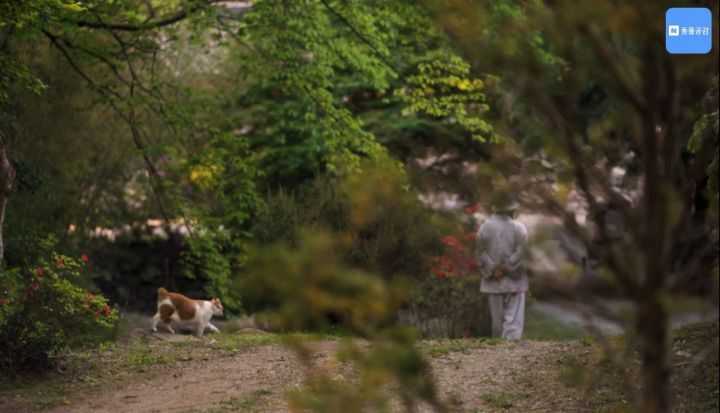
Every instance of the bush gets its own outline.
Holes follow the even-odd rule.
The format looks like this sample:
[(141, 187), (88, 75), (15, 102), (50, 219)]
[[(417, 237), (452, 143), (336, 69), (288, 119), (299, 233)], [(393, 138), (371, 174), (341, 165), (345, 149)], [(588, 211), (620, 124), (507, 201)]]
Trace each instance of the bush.
[(431, 259), (431, 272), (433, 276), (424, 279), (417, 286), (403, 318), (418, 327), (425, 336), (438, 337), (457, 337), (486, 336), (490, 335), (489, 307), (486, 300), (479, 290), (480, 284), (479, 272), (474, 257), (474, 240), (477, 229), (471, 214), (475, 212), (475, 207), (466, 208), (462, 221), (466, 224), (466, 228), (456, 228), (462, 232), (442, 237), (442, 242), (445, 248), (442, 254)]
[(77, 286), (73, 281), (78, 279), (88, 257), (83, 255), (80, 260), (54, 254), (50, 259), (42, 259), (34, 268), (19, 268), (3, 271), (0, 277), (4, 290), (0, 292), (0, 370), (4, 372), (39, 371), (50, 367), (54, 356), (72, 347), (92, 345), (110, 339), (119, 319), (118, 312), (109, 306), (105, 298)]
[[(452, 236), (441, 237), (441, 225), (437, 216), (420, 203), (416, 195), (409, 187), (402, 172), (387, 164), (367, 164), (364, 172), (351, 175), (342, 181), (318, 176), (310, 188), (292, 194), (282, 190), (267, 196), (267, 202), (256, 218), (252, 230), (256, 242), (262, 246), (279, 242), (290, 248), (302, 248), (299, 228), (331, 233), (335, 240), (334, 251), (341, 259), (343, 266), (379, 275), (386, 280), (409, 279), (415, 287), (414, 292), (407, 300), (401, 319), (418, 327), (426, 335), (455, 337), (485, 335), (489, 333), (487, 304), (480, 293), (473, 256), (474, 231)], [(248, 293), (246, 287), (243, 302), (247, 310), (254, 311), (277, 307), (283, 304), (272, 297), (261, 297)]]
[[(414, 280), (420, 280), (429, 277), (429, 260), (443, 250), (439, 231), (433, 223), (433, 214), (419, 202), (415, 193), (407, 186), (402, 173), (387, 165), (370, 164), (362, 173), (352, 175), (346, 179), (332, 179), (325, 176), (318, 176), (311, 186), (295, 193), (280, 190), (267, 196), (265, 205), (256, 216), (251, 229), (255, 242), (261, 246), (281, 242), (290, 247), (299, 247), (301, 229), (318, 232), (328, 232), (333, 234), (335, 239), (334, 250), (340, 257), (344, 266), (379, 275), (386, 281), (400, 276)], [(257, 311), (278, 304), (245, 294), (242, 298), (247, 311)]]
[(451, 277), (428, 277), (417, 285), (406, 310), (403, 314), (401, 320), (413, 324), (427, 337), (450, 337), (454, 338), (463, 337), (490, 336), (490, 330), (489, 310), (485, 296), (479, 292), (480, 276), (453, 276)]
[(292, 193), (280, 190), (267, 196), (265, 205), (255, 218), (251, 232), (257, 244), (269, 244), (280, 240), (296, 245), (299, 228), (329, 231), (340, 236), (336, 247), (346, 265), (381, 275), (387, 279), (399, 273), (411, 278), (427, 277), (429, 258), (441, 252), (440, 233), (433, 224), (433, 215), (418, 200), (416, 194), (409, 188), (402, 173), (387, 165), (369, 164), (363, 173), (354, 174), (344, 180), (336, 180), (323, 176), (317, 177), (312, 185), (305, 190)]

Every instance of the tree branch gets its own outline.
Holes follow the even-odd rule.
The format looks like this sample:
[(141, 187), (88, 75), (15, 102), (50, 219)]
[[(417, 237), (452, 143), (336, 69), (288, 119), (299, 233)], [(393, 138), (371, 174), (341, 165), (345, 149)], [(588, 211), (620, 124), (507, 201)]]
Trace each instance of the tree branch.
[(580, 32), (585, 34), (590, 41), (589, 43), (605, 66), (613, 76), (619, 88), (620, 93), (642, 114), (647, 108), (647, 102), (637, 90), (632, 86), (630, 82), (624, 74), (619, 64), (626, 59), (615, 58), (609, 48), (605, 45), (604, 41), (600, 38), (599, 31), (596, 27), (585, 25), (580, 25)]
[[(116, 113), (127, 123), (131, 130), (132, 137), (137, 149), (141, 151), (147, 169), (151, 177), (151, 186), (158, 202), (162, 214), (165, 220), (169, 222), (169, 216), (166, 210), (162, 194), (161, 177), (151, 161), (147, 155), (134, 119), (134, 111), (127, 116), (114, 101), (110, 99), (109, 103)], [(108, 94), (120, 99), (124, 98), (119, 94), (106, 87), (99, 85), (77, 65), (63, 45), (58, 37), (43, 29), (43, 32), (60, 51), (73, 69), (77, 73), (95, 90), (105, 90)], [(131, 84), (131, 96), (134, 90)]]
[(144, 22), (139, 24), (123, 23), (104, 23), (100, 21), (74, 20), (68, 21), (80, 27), (85, 27), (95, 29), (104, 29), (133, 32), (149, 30), (171, 25), (180, 22), (192, 14), (205, 9), (214, 4), (226, 2), (228, 0), (204, 0), (185, 10), (180, 11), (174, 15), (166, 16), (157, 20), (153, 20), (153, 14)]
[(354, 35), (362, 42), (369, 46), (375, 55), (389, 68), (397, 75), (399, 79), (404, 79), (403, 74), (378, 50), (376, 46), (354, 27), (351, 22), (329, 4), (327, 0), (320, 0), (321, 3), (346, 26), (347, 26)]
[(617, 280), (624, 286), (631, 296), (637, 294), (639, 286), (638, 280), (632, 276), (632, 272), (622, 265), (614, 253), (603, 248), (598, 247), (593, 241), (587, 230), (579, 225), (573, 214), (568, 211), (552, 197), (540, 195), (546, 205), (546, 209), (555, 215), (563, 219), (564, 225), (571, 233), (579, 238), (589, 253), (599, 258), (615, 275)]

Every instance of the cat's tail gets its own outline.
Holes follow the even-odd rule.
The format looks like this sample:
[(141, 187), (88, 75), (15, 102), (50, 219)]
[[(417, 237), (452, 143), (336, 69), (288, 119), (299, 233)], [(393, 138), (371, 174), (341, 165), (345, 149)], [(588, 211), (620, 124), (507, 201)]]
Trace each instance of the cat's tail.
[(168, 291), (163, 287), (160, 287), (158, 290), (158, 299), (160, 299), (168, 295)]

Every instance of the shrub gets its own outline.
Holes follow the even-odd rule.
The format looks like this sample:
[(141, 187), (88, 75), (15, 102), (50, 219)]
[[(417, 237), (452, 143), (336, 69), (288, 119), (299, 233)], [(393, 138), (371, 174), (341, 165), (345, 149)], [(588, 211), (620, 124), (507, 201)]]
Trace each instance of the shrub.
[(489, 310), (486, 298), (479, 292), (480, 278), (475, 276), (428, 277), (417, 284), (401, 320), (413, 324), (421, 331), (424, 336), (435, 337), (467, 337), (490, 336)]
[[(430, 257), (437, 255), (442, 249), (439, 232), (432, 222), (432, 213), (419, 202), (415, 194), (407, 185), (401, 172), (394, 170), (391, 166), (370, 164), (362, 173), (355, 174), (345, 179), (334, 179), (324, 176), (318, 176), (311, 186), (293, 193), (282, 190), (267, 195), (265, 205), (258, 213), (251, 229), (255, 242), (261, 246), (281, 242), (290, 247), (296, 247), (300, 241), (300, 229), (332, 233), (335, 237), (334, 249), (346, 267), (357, 269), (378, 275), (387, 281), (399, 276), (415, 280), (428, 278)], [(246, 294), (242, 298), (247, 311), (256, 311), (279, 304)]]
[(0, 370), (4, 372), (39, 371), (50, 367), (54, 356), (72, 347), (96, 344), (111, 338), (119, 318), (118, 312), (110, 307), (106, 299), (82, 288), (75, 284), (87, 262), (87, 256), (83, 255), (80, 260), (54, 254), (50, 259), (41, 259), (37, 265), (31, 268), (20, 268), (4, 271), (0, 275), (4, 290), (0, 291)]
[(440, 233), (433, 224), (433, 215), (418, 200), (416, 195), (408, 186), (402, 173), (385, 164), (369, 164), (362, 173), (354, 174), (343, 180), (319, 176), (309, 188), (293, 193), (282, 190), (267, 195), (265, 205), (256, 216), (251, 232), (257, 244), (268, 244), (281, 240), (293, 245), (297, 242), (299, 227), (332, 232), (340, 235), (336, 247), (346, 265), (375, 273), (387, 278), (400, 274), (413, 278), (427, 277), (428, 259), (441, 251)]
[[(302, 248), (299, 228), (331, 233), (335, 240), (333, 247), (345, 267), (379, 275), (385, 280), (399, 278), (410, 279), (415, 288), (412, 296), (408, 298), (400, 319), (419, 327), (425, 335), (452, 336), (485, 335), (489, 333), (486, 302), (479, 292), (479, 281), (473, 259), (474, 231), (442, 237), (438, 216), (421, 204), (416, 195), (409, 187), (403, 174), (390, 164), (370, 164), (360, 173), (351, 175), (343, 180), (318, 177), (309, 189), (292, 193), (281, 190), (268, 196), (265, 206), (256, 217), (252, 230), (256, 242), (264, 247), (279, 242), (290, 248)], [(243, 302), (247, 310), (254, 311), (277, 307), (284, 304), (272, 296), (260, 297), (250, 293), (246, 287)]]
[(404, 315), (404, 319), (417, 326), (425, 336), (446, 337), (486, 336), (490, 334), (489, 311), (487, 301), (479, 291), (480, 279), (474, 257), (474, 240), (477, 229), (471, 214), (476, 211), (475, 207), (466, 208), (462, 221), (470, 224), (467, 231), (462, 231), (456, 234), (443, 236), (442, 241), (444, 248), (443, 253), (432, 258), (430, 270), (432, 276), (425, 278), (417, 285), (413, 296)]

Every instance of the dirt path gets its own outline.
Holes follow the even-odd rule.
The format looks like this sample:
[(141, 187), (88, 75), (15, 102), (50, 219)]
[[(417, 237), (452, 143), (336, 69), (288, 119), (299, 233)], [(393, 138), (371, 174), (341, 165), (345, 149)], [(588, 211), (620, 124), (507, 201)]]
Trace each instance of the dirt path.
[[(70, 399), (70, 404), (49, 410), (54, 413), (125, 412), (131, 413), (153, 412), (252, 411), (272, 412), (287, 411), (285, 391), (302, 383), (304, 375), (300, 365), (291, 351), (277, 343), (243, 350), (236, 355), (214, 359), (186, 361), (160, 367), (149, 377), (137, 377), (108, 387), (74, 400)], [(545, 411), (549, 412), (578, 411), (582, 390), (563, 385), (557, 372), (563, 361), (573, 354), (579, 356), (590, 350), (578, 343), (567, 343), (522, 341), (515, 343), (488, 344), (475, 348), (446, 351), (432, 359), (433, 369), (440, 393), (444, 399), (453, 400), (459, 411)], [(330, 355), (339, 342), (318, 342), (320, 358)]]
[(578, 412), (584, 403), (578, 403), (582, 398), (584, 389), (565, 385), (561, 381), (561, 374), (566, 360), (584, 357), (590, 350), (579, 343), (521, 341), (500, 344), (462, 352), (454, 352), (433, 360), (433, 370), (441, 393), (444, 397), (457, 399), (460, 403), (460, 411), (485, 412), (491, 411), (536, 412)]
[(153, 412), (184, 412), (207, 409), (219, 403), (226, 402), (233, 398), (244, 400), (254, 396), (262, 395), (263, 400), (258, 400), (252, 411), (261, 408), (266, 411), (285, 411), (283, 389), (301, 384), (303, 377), (299, 364), (289, 350), (278, 344), (245, 349), (237, 355), (207, 360), (191, 360), (170, 365), (155, 367), (161, 371), (153, 372), (150, 378), (142, 378), (113, 385), (89, 395), (68, 405), (49, 410), (56, 413), (79, 413), (102, 412), (126, 413)]

